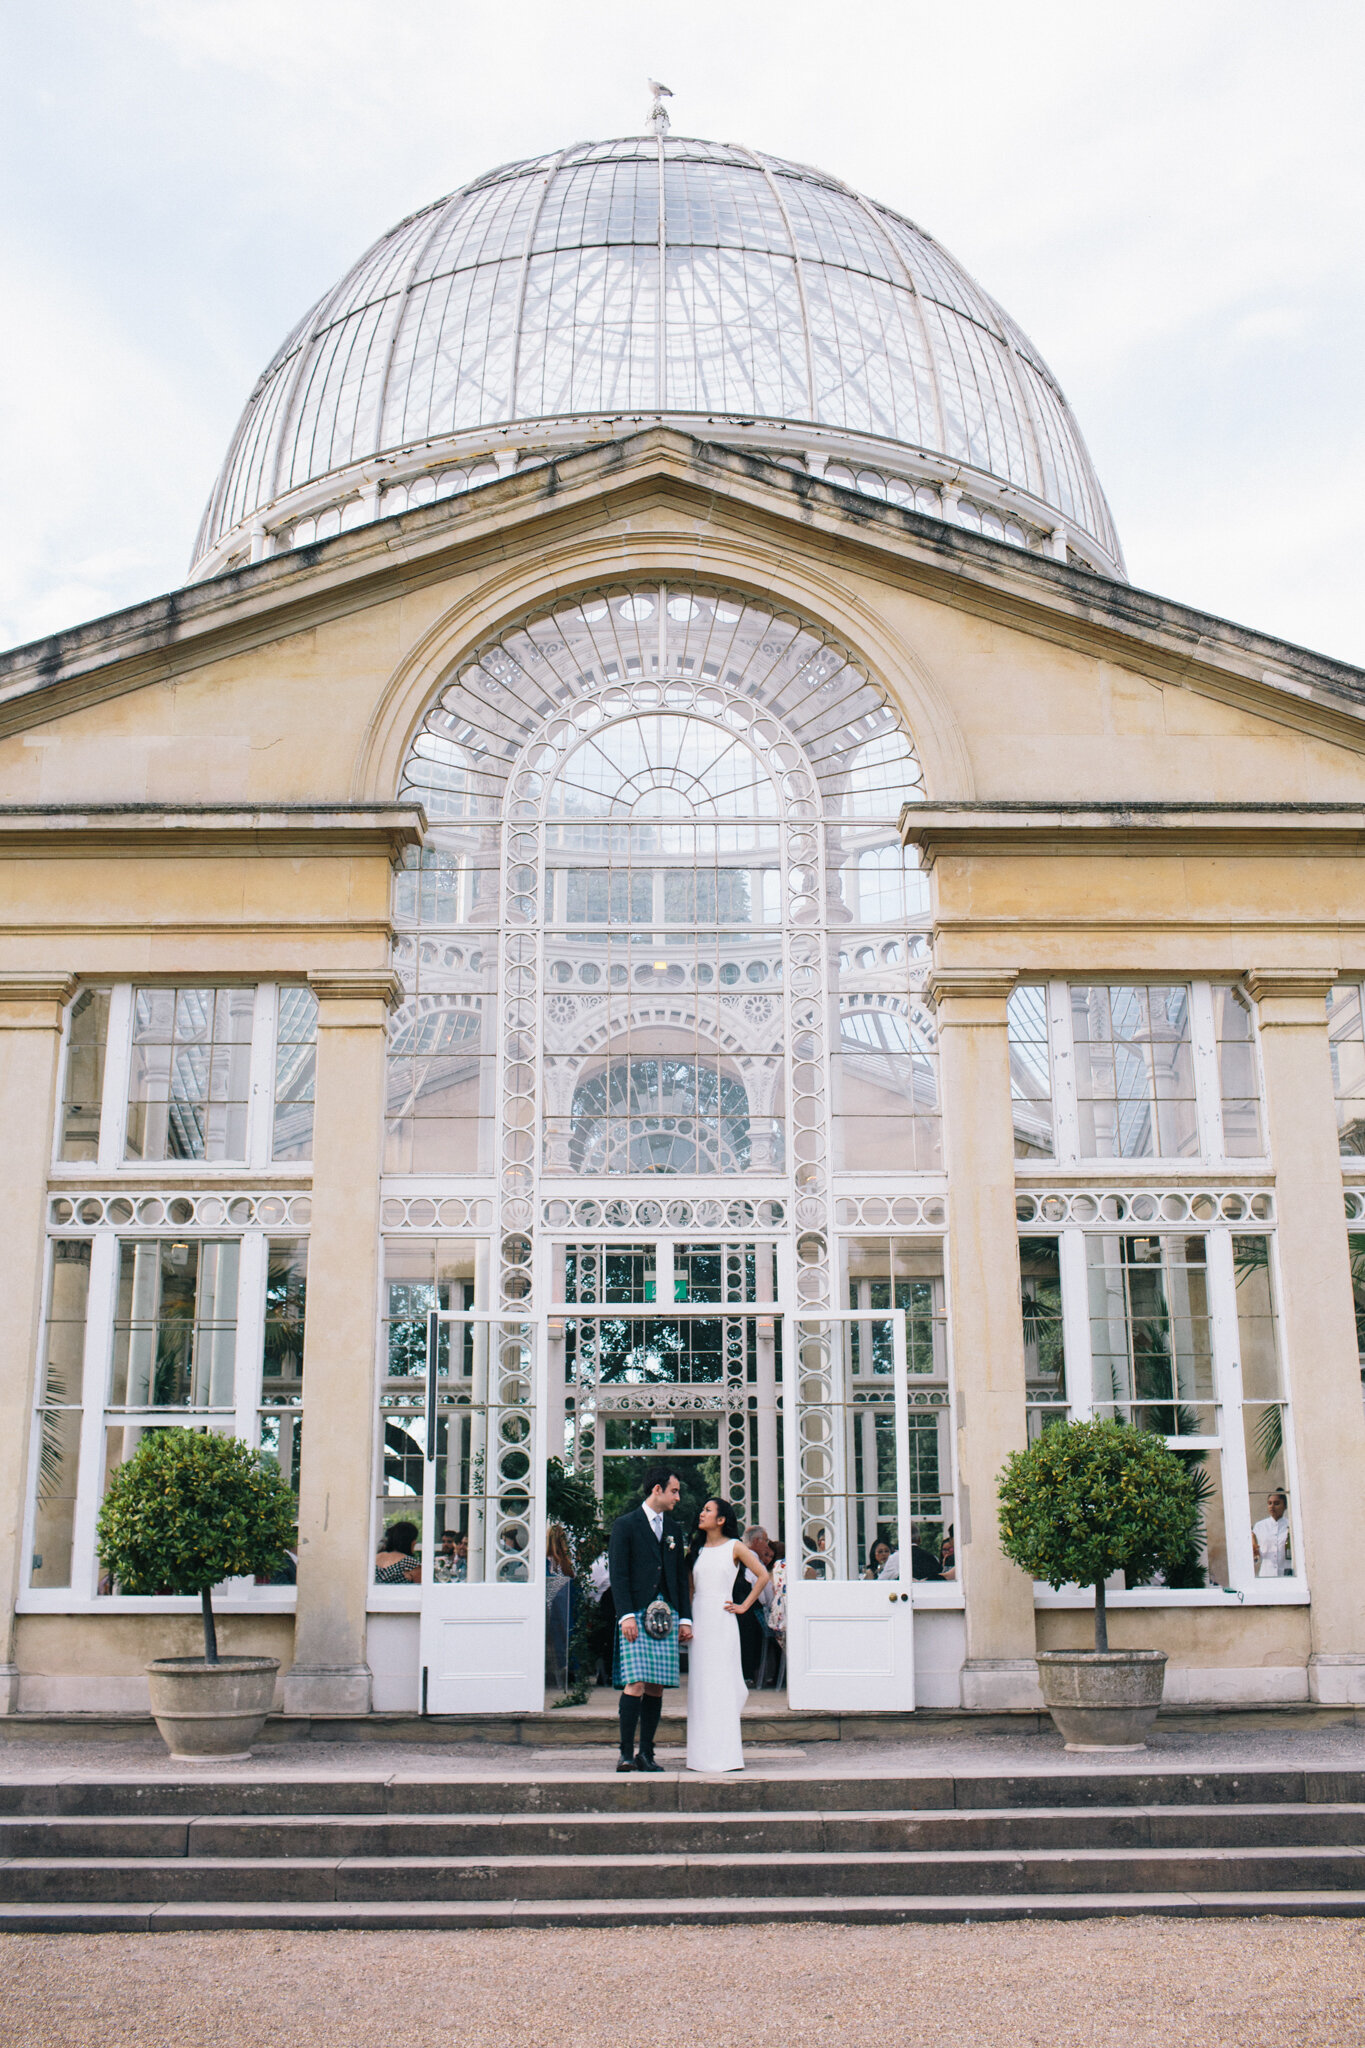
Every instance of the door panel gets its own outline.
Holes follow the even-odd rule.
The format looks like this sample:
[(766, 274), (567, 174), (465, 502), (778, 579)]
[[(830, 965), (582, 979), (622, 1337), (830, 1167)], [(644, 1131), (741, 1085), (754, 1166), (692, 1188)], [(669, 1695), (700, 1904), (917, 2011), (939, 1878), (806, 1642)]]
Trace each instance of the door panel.
[[(914, 1709), (909, 1483), (904, 1449), (908, 1419), (904, 1315), (854, 1311), (784, 1319), (784, 1353), (793, 1365), (786, 1408), (787, 1520), (788, 1694), (791, 1707), (862, 1712)], [(887, 1541), (900, 1556), (900, 1577), (864, 1579), (877, 1540)]]
[[(424, 1707), (430, 1713), (540, 1710), (544, 1703), (545, 1612), (543, 1483), (544, 1449), (537, 1420), (544, 1398), (534, 1321), (475, 1312), (432, 1311), (427, 1326), (427, 1410), (420, 1649)], [(455, 1556), (442, 1554), (447, 1531), (455, 1541)]]

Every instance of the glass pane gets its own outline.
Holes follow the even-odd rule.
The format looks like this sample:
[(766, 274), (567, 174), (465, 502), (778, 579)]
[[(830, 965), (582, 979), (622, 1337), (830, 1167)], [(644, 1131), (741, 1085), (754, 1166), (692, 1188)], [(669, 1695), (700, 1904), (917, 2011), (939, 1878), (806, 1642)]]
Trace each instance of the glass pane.
[(110, 990), (102, 988), (84, 988), (72, 1004), (69, 1021), (59, 1156), (64, 1161), (93, 1161), (97, 1160), (107, 1044)]
[(317, 1002), (310, 988), (288, 985), (280, 987), (276, 1051), (273, 1135), (273, 1158), (278, 1162), (311, 1159), (316, 1060)]
[(79, 1461), (81, 1410), (44, 1408), (38, 1414), (38, 1471), (30, 1581), (32, 1587), (63, 1588), (71, 1586), (72, 1546)]
[(42, 1399), (45, 1405), (80, 1405), (83, 1393), (83, 1360), (88, 1290), (92, 1246), (90, 1239), (54, 1240), (46, 1322), (45, 1355), (42, 1379)]
[(1233, 1235), (1243, 1401), (1249, 1402), (1278, 1401), (1283, 1394), (1278, 1348), (1277, 1326), (1272, 1292), (1269, 1237), (1262, 1235)]
[(251, 1036), (256, 992), (251, 988), (136, 989), (125, 1156), (150, 1160), (179, 1159), (216, 1162), (245, 1159)]
[(1193, 1542), (1184, 1556), (1145, 1580), (1128, 1580), (1130, 1586), (1150, 1585), (1182, 1590), (1227, 1586), (1230, 1578), (1227, 1542), (1227, 1524), (1222, 1479), (1222, 1459), (1216, 1450), (1176, 1451), (1192, 1478), (1200, 1505), (1200, 1515)]
[(115, 1317), (113, 1370), (110, 1403), (114, 1407), (232, 1408), (233, 1404), (239, 1246), (237, 1241), (124, 1240), (120, 1244), (119, 1283)]
[(302, 1396), (306, 1303), (307, 1239), (275, 1240), (268, 1243), (266, 1296), (261, 1391), (262, 1402), (272, 1406), (297, 1405)]
[(1216, 1434), (1211, 1343), (1203, 1237), (1095, 1236), (1086, 1237), (1095, 1406), (1165, 1436)]
[(1073, 985), (1071, 999), (1082, 1153), (1093, 1157), (1191, 1156), (1198, 1151), (1188, 990), (1184, 985)]
[(1286, 1445), (1287, 1409), (1277, 1403), (1248, 1403), (1243, 1409), (1249, 1508), (1257, 1577), (1265, 1579), (1297, 1576), (1286, 1482)]
[(1053, 1157), (1054, 1143), (1047, 994), (1045, 985), (1026, 985), (1015, 989), (1008, 1003), (1008, 1028), (1016, 1158)]
[[(1020, 1257), (1027, 1402), (1030, 1408), (1047, 1412), (1047, 1419), (1066, 1419), (1066, 1386), (1059, 1243), (1055, 1237), (1020, 1239)], [(1046, 1425), (1041, 1414), (1038, 1427)]]

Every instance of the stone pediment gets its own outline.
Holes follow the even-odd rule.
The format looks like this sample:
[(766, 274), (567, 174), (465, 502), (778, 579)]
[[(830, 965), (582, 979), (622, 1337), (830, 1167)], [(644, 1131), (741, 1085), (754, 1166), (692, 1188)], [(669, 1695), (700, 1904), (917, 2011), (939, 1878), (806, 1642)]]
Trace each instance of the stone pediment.
[(797, 577), (805, 565), (825, 583), (845, 568), (875, 587), (878, 583), (1109, 664), (1355, 748), (1365, 740), (1365, 672), (1117, 582), (862, 494), (757, 453), (653, 427), (607, 444), (590, 446), (468, 492), (202, 582), (0, 655), (0, 735), (22, 731), (78, 709), (280, 641), (465, 574), (514, 579), (518, 560), (562, 561), (567, 580), (613, 573), (622, 537), (682, 564), (745, 581), (745, 560), (781, 559)]

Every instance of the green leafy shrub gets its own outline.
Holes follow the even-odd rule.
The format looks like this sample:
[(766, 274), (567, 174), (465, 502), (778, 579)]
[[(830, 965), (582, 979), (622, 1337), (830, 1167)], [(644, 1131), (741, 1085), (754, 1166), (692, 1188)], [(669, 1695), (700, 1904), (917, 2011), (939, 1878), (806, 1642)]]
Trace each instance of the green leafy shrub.
[(113, 1473), (98, 1519), (98, 1559), (124, 1593), (198, 1595), (202, 1604), (206, 1662), (219, 1661), (210, 1589), (229, 1577), (271, 1574), (279, 1568), (293, 1539), (297, 1503), (275, 1465), (235, 1438), (200, 1430), (173, 1428), (147, 1431), (133, 1456)]
[(1049, 1427), (1029, 1449), (1010, 1455), (998, 1478), (1001, 1543), (1006, 1555), (1031, 1576), (1057, 1588), (1072, 1582), (1095, 1587), (1095, 1649), (1108, 1649), (1104, 1581), (1118, 1569), (1136, 1581), (1188, 1556), (1200, 1523), (1198, 1491), (1187, 1466), (1157, 1436), (1109, 1419)]

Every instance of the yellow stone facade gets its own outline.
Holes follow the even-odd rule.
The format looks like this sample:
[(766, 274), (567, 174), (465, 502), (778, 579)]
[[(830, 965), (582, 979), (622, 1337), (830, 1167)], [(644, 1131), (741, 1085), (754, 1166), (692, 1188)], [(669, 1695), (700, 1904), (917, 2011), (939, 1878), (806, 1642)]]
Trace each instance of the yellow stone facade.
[[(655, 429), (223, 576), (0, 660), (0, 1242), (0, 1603), (10, 1710), (126, 1710), (141, 1703), (144, 1661), (193, 1640), (189, 1604), (37, 1589), (29, 1581), (47, 1226), (54, 1198), (233, 1188), (311, 1198), (297, 1587), (232, 1590), (222, 1600), (228, 1646), (281, 1655), (286, 1709), (330, 1714), (417, 1699), (373, 1677), (406, 1621), (375, 1602), (372, 1575), (386, 1031), (394, 1001), (392, 871), (428, 830), (421, 806), (399, 795), (403, 763), (429, 705), (462, 656), (537, 607), (595, 588), (660, 582), (751, 593), (816, 624), (883, 686), (914, 743), (925, 785), (902, 825), (930, 878), (944, 1169), (905, 1183), (946, 1194), (943, 1264), (955, 1407), (958, 1579), (924, 1604), (926, 1667), (947, 1673), (933, 1702), (986, 1709), (1035, 1703), (1034, 1649), (1082, 1639), (1077, 1596), (1037, 1593), (996, 1546), (992, 1476), (1027, 1435), (1016, 1201), (1099, 1189), (1263, 1192), (1273, 1198), (1280, 1339), (1293, 1423), (1296, 1576), (1272, 1591), (1115, 1594), (1112, 1639), (1169, 1650), (1173, 1700), (1365, 1700), (1365, 1430), (1345, 1205), (1355, 1169), (1340, 1153), (1325, 994), (1365, 975), (1365, 676), (1071, 568), (869, 501), (760, 457)], [(318, 1000), (312, 1162), (240, 1170), (54, 1161), (65, 1013), (81, 987), (301, 984)], [(1235, 984), (1254, 1008), (1268, 1150), (1264, 1159), (1016, 1160), (1007, 1005), (1017, 986), (1084, 981)]]

